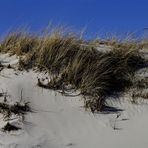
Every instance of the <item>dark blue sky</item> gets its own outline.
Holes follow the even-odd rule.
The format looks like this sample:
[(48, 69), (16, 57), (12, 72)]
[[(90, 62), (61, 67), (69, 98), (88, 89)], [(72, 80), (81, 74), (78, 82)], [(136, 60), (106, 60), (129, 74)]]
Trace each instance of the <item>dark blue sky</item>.
[(49, 21), (56, 25), (63, 24), (69, 26), (77, 30), (79, 30), (85, 27), (87, 28), (87, 33), (91, 36), (100, 32), (102, 33), (107, 32), (117, 33), (128, 32), (128, 31), (133, 32), (139, 32), (143, 31), (143, 28), (148, 27), (148, 0), (0, 0), (0, 34), (3, 34), (9, 30), (19, 26), (30, 26), (30, 30), (36, 31), (48, 25)]

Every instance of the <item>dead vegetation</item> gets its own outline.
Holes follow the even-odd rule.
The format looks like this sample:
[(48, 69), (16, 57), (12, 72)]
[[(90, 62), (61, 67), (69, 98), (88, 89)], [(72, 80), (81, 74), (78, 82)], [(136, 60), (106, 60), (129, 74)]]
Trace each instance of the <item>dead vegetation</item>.
[[(132, 85), (130, 89), (129, 88), (129, 93), (132, 103), (138, 104), (137, 103), (141, 101), (139, 100), (143, 101), (147, 99), (148, 99), (148, 90), (147, 92), (148, 86), (148, 77), (146, 76), (147, 77), (142, 76), (136, 77), (138, 76), (134, 77), (132, 81)], [(143, 75), (145, 73), (144, 71)]]
[(22, 70), (31, 68), (36, 67), (40, 70), (46, 70), (51, 77), (50, 81), (46, 84), (42, 83), (38, 78), (38, 86), (50, 89), (66, 91), (68, 88), (65, 86), (71, 85), (71, 88), (80, 91), (80, 93), (84, 98), (85, 107), (91, 109), (92, 112), (101, 111), (104, 107), (106, 103), (106, 98), (109, 96), (116, 96), (124, 91), (132, 85), (131, 79), (134, 75), (135, 71), (142, 67), (146, 66), (146, 62), (143, 58), (139, 51), (141, 49), (147, 46), (148, 42), (135, 42), (129, 41), (121, 43), (113, 40), (109, 41), (103, 42), (104, 45), (108, 45), (112, 46), (112, 51), (102, 52), (98, 51), (96, 47), (102, 44), (101, 42), (95, 40), (91, 41), (87, 41), (83, 39), (77, 35), (73, 33), (67, 33), (57, 30), (56, 31), (47, 33), (47, 34), (37, 36), (33, 34), (21, 32), (17, 32), (10, 34), (1, 42), (0, 51), (18, 55), (20, 57), (19, 64), (19, 69)]
[(3, 133), (4, 132), (8, 131), (6, 132), (14, 131), (22, 129), (21, 128), (10, 123), (8, 122), (11, 120), (18, 119), (16, 118), (20, 119), (19, 118), (23, 121), (24, 121), (25, 117), (26, 114), (30, 112), (32, 112), (32, 110), (30, 106), (29, 102), (21, 102), (23, 101), (13, 103), (13, 104), (8, 101), (7, 97), (7, 93), (2, 93), (1, 97), (5, 97), (4, 98), (3, 102), (0, 102), (0, 114), (4, 115), (3, 116), (3, 121), (7, 122), (6, 123), (6, 124), (2, 129)]
[(16, 127), (18, 126), (13, 125), (8, 122), (2, 129), (3, 132), (7, 132), (20, 130), (22, 128)]
[(19, 116), (23, 116), (28, 112), (32, 112), (28, 102), (27, 102), (23, 104), (19, 102), (14, 103), (16, 104), (11, 105), (5, 102), (1, 102), (0, 105), (0, 113), (4, 115), (4, 119), (6, 120), (10, 118), (12, 115), (13, 114)]

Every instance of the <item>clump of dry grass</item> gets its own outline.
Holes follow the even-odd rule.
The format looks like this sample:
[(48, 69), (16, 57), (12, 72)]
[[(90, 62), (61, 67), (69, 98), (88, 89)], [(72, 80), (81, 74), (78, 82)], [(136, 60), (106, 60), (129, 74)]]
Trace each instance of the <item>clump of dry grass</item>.
[(144, 77), (146, 78), (136, 79), (133, 83), (134, 87), (135, 87), (139, 89), (147, 89), (148, 87), (148, 77)]
[(107, 39), (97, 39), (93, 41), (93, 45), (99, 46), (100, 45), (105, 45), (109, 46), (113, 48), (131, 49), (136, 49), (140, 50), (146, 48), (148, 48), (148, 39), (146, 38), (141, 39), (134, 37), (136, 36), (132, 33), (127, 33), (127, 34), (121, 37), (120, 36), (112, 35), (108, 34), (106, 38)]
[[(1, 51), (9, 51), (20, 56), (20, 69), (28, 69), (36, 66), (40, 70), (47, 70), (51, 76), (53, 76), (49, 83), (45, 85), (38, 79), (38, 84), (40, 87), (52, 89), (56, 90), (59, 89), (67, 89), (66, 86), (70, 84), (76, 89), (80, 90), (81, 94), (84, 98), (85, 107), (90, 108), (92, 112), (103, 110), (106, 103), (106, 98), (109, 96), (115, 96), (120, 93), (124, 91), (126, 88), (131, 86), (131, 78), (136, 70), (144, 66), (145, 62), (140, 53), (139, 50), (143, 46), (139, 46), (133, 42), (127, 42), (123, 44), (113, 43), (113, 47), (111, 51), (101, 52), (96, 49), (96, 45), (94, 41), (87, 41), (83, 39), (72, 33), (64, 33), (60, 31), (56, 31), (45, 35), (39, 36), (27, 34), (16, 33), (9, 36), (1, 42)], [(104, 44), (108, 45), (109, 42)]]
[(22, 128), (16, 127), (18, 126), (13, 125), (8, 122), (2, 129), (3, 132), (8, 132), (20, 130)]
[[(144, 47), (148, 47), (148, 42), (146, 41), (120, 41), (112, 39), (111, 40), (103, 41), (98, 41), (98, 44), (104, 44), (110, 46), (114, 48), (123, 48), (128, 49), (126, 48), (131, 49), (143, 49)], [(97, 44), (97, 41), (96, 42)]]
[(119, 49), (121, 50), (113, 50), (110, 52), (103, 54), (90, 52), (90, 53), (85, 55), (85, 52), (81, 54), (79, 53), (72, 64), (67, 67), (66, 68), (62, 74), (61, 79), (63, 79), (59, 81), (66, 83), (65, 84), (69, 83), (73, 85), (78, 89), (80, 90), (82, 95), (84, 96), (85, 102), (85, 106), (86, 108), (90, 108), (92, 112), (96, 111), (103, 110), (105, 103), (106, 98), (111, 95), (115, 96), (120, 92), (124, 91), (127, 87), (131, 86), (131, 82), (130, 79), (133, 74), (134, 76), (134, 71), (138, 69), (143, 63), (142, 57), (140, 61), (140, 55), (135, 51), (123, 50)]
[(32, 112), (31, 108), (30, 107), (28, 102), (27, 102), (23, 104), (22, 104), (19, 102), (14, 103), (16, 104), (10, 105), (9, 104), (5, 102), (1, 102), (0, 105), (0, 114), (1, 112), (4, 116), (4, 120), (5, 118), (6, 120), (10, 118), (12, 115), (13, 114), (17, 115), (18, 116), (23, 116), (28, 112)]
[(24, 54), (32, 51), (33, 47), (37, 45), (38, 40), (36, 36), (30, 33), (25, 32), (21, 31), (17, 31), (19, 32), (14, 32), (7, 35), (7, 36), (4, 40), (3, 39), (0, 47), (0, 51), (3, 52), (9, 52), (13, 54), (22, 55)]
[(148, 78), (143, 76), (139, 77), (134, 77), (132, 81), (132, 85), (130, 89), (129, 90), (129, 94), (132, 102), (134, 103), (138, 103), (140, 97), (143, 101), (143, 99), (148, 99), (148, 94), (147, 90), (148, 86)]

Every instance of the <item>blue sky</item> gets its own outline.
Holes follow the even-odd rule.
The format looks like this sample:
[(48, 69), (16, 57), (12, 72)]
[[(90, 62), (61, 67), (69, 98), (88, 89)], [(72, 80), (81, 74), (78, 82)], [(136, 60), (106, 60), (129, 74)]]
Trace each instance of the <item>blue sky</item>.
[(53, 25), (57, 25), (62, 24), (70, 27), (76, 30), (80, 30), (87, 27), (87, 33), (89, 36), (93, 36), (99, 33), (111, 32), (112, 33), (138, 32), (143, 32), (143, 28), (148, 27), (148, 0), (0, 0), (0, 34), (3, 34), (9, 30), (15, 28), (19, 26), (29, 26), (32, 31), (37, 31), (44, 27), (48, 25), (49, 21), (53, 23)]

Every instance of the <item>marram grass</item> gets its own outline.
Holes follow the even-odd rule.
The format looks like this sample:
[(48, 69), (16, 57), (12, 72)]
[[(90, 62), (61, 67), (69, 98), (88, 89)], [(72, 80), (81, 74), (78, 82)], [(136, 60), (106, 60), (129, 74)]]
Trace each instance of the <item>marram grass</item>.
[(12, 54), (15, 54), (20, 57), (19, 64), (20, 70), (28, 69), (36, 67), (40, 70), (47, 70), (52, 78), (50, 82), (45, 86), (38, 80), (38, 85), (46, 88), (53, 89), (57, 89), (66, 90), (68, 85), (71, 85), (75, 90), (79, 90), (84, 99), (84, 104), (85, 108), (89, 108), (93, 112), (100, 111), (104, 109), (106, 102), (107, 97), (111, 96), (115, 97), (125, 91), (125, 89), (132, 85), (131, 80), (137, 70), (145, 65), (146, 61), (145, 61), (140, 53), (140, 51), (143, 47), (147, 47), (148, 41), (138, 42), (127, 41), (122, 43), (114, 40), (104, 41), (103, 40), (103, 44), (111, 47), (111, 51), (102, 52), (97, 50), (97, 46), (102, 45), (102, 41), (96, 40), (88, 41), (79, 36), (72, 33), (64, 33), (61, 31), (56, 31), (56, 30), (51, 33), (49, 33), (42, 35), (37, 35), (29, 33), (23, 32), (16, 32), (12, 33), (7, 36), (1, 41), (0, 48), (0, 52), (8, 52)]

